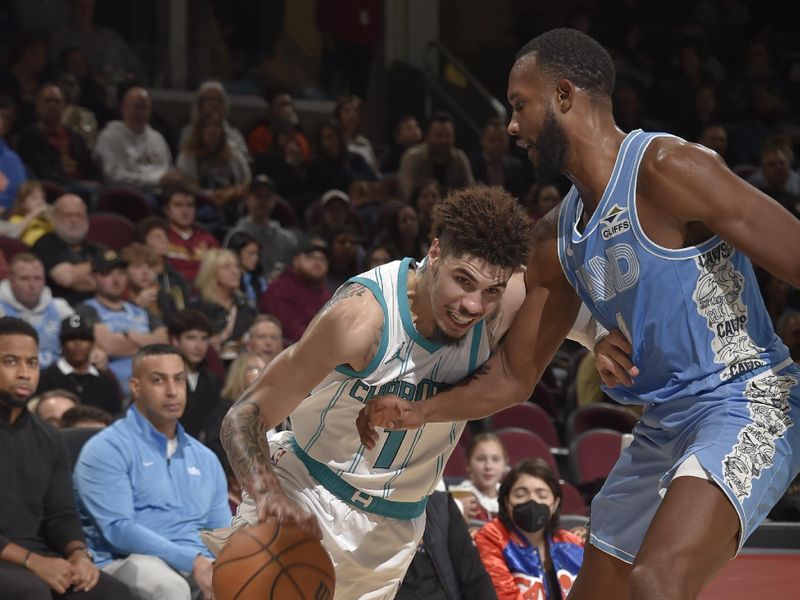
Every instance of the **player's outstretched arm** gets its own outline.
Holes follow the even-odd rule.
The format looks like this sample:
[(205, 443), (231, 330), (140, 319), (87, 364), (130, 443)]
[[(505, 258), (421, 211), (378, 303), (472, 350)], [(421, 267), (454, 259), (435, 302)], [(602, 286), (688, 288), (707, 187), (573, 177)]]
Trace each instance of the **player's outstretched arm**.
[(671, 139), (657, 139), (647, 151), (639, 179), (639, 199), (650, 208), (658, 211), (658, 222), (673, 221), (679, 228), (693, 222), (701, 223), (775, 276), (795, 287), (800, 287), (800, 221), (781, 205), (740, 178), (729, 169), (717, 154), (701, 146)]
[(317, 385), (339, 364), (348, 364), (357, 370), (364, 368), (373, 356), (380, 341), (383, 324), (383, 313), (377, 301), (364, 286), (352, 284), (340, 289), (310, 324), (300, 341), (285, 350), (272, 361), (254, 384), (229, 410), (222, 423), (221, 440), (233, 470), (243, 487), (256, 500), (259, 522), (270, 516), (296, 521), (307, 531), (320, 535), (315, 519), (286, 498), (271, 467), (266, 432), (287, 418), (309, 393)]
[(443, 422), (483, 418), (527, 399), (557, 350), (574, 324), (580, 305), (578, 297), (565, 278), (557, 257), (555, 213), (550, 217), (538, 222), (534, 234), (534, 247), (526, 275), (526, 296), (501, 344), (491, 358), (466, 380), (452, 389), (425, 400), (412, 403), (395, 397), (385, 396), (371, 400), (361, 411), (357, 423), (362, 442), (371, 449), (378, 437), (375, 428), (403, 429), (416, 428), (427, 422)]

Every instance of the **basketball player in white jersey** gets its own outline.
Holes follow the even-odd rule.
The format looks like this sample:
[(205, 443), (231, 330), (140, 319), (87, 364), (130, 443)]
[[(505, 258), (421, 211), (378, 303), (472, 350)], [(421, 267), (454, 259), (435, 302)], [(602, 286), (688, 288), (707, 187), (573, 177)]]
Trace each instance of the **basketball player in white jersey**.
[[(384, 431), (369, 451), (361, 442), (354, 423), (361, 408), (374, 396), (392, 394), (419, 401), (462, 379), (487, 360), (524, 298), (521, 265), (525, 262), (529, 245), (529, 223), (518, 202), (500, 188), (476, 186), (453, 193), (435, 209), (430, 252), (420, 265), (410, 258), (380, 266), (348, 281), (314, 319), (300, 341), (274, 359), (251, 389), (231, 409), (223, 422), (222, 441), (231, 464), (248, 495), (234, 520), (234, 526), (273, 517), (293, 521), (321, 538), (337, 569), (336, 600), (393, 598), (423, 533), (425, 506), (464, 427), (464, 422), (437, 423), (412, 431)], [(265, 432), (291, 415), (293, 431), (282, 432), (268, 443)]]

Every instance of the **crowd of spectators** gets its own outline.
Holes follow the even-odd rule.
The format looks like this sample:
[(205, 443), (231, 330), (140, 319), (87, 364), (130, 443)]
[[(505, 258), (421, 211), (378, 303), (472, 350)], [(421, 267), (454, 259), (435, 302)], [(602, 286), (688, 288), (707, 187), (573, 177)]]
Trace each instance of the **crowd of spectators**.
[[(91, 515), (95, 528), (80, 536), (68, 516), (56, 541), (14, 539), (0, 526), (2, 565), (16, 561), (38, 575), (53, 552), (63, 554), (60, 582), (43, 578), (51, 589), (84, 584), (92, 577), (73, 550), (90, 545), (98, 565), (149, 597), (208, 590), (208, 558), (192, 526), (223, 526), (240, 493), (219, 442), (219, 425), (227, 409), (287, 344), (295, 343), (338, 286), (359, 272), (408, 255), (419, 260), (427, 253), (432, 209), (449, 191), (480, 182), (504, 187), (525, 205), (533, 223), (559, 203), (564, 182), (538, 180), (527, 161), (512, 148), (503, 123), (487, 118), (477, 148), (462, 147), (452, 115), (442, 111), (397, 118), (389, 145), (369, 140), (363, 127), (364, 97), (350, 93), (339, 97), (332, 114), (313, 130), (301, 122), (288, 89), (275, 85), (266, 90), (267, 114), (245, 131), (233, 126), (226, 87), (217, 80), (200, 84), (186, 122), (175, 136), (155, 112), (137, 57), (114, 31), (93, 24), (89, 0), (74, 0), (71, 24), (51, 39), (27, 35), (13, 41), (0, 72), (0, 317), (16, 317), (33, 327), (41, 376), (30, 382), (29, 410), (57, 428), (113, 426), (89, 445), (75, 471), (82, 511)], [(740, 17), (727, 24), (712, 9), (721, 3), (705, 2), (683, 27), (667, 70), (649, 54), (635, 22), (611, 41), (619, 76), (614, 98), (617, 121), (627, 129), (642, 127), (676, 133), (714, 149), (739, 175), (800, 216), (800, 178), (794, 152), (796, 137), (788, 65), (763, 36), (745, 38), (746, 24)], [(487, 433), (475, 437), (467, 451), (468, 482), (451, 489), (451, 500), (431, 502), (429, 519), (439, 530), (426, 535), (423, 546), (444, 548), (442, 540), (451, 535), (448, 585), (477, 590), (492, 584), (501, 598), (516, 587), (503, 563), (516, 553), (543, 589), (568, 591), (571, 578), (548, 579), (553, 569), (573, 575), (578, 565), (579, 538), (557, 528), (561, 489), (558, 478), (539, 463), (512, 468), (500, 439)], [(184, 522), (170, 524), (133, 506), (148, 461), (182, 450), (196, 458), (183, 472), (201, 471), (215, 482), (195, 499)], [(543, 405), (562, 431), (574, 406), (604, 401), (590, 359), (565, 344), (533, 401)], [(764, 273), (761, 287), (773, 320), (796, 360), (800, 360), (800, 294)], [(461, 580), (464, 532), (452, 533), (451, 517), (461, 512), (464, 525), (491, 523), (478, 534), (478, 551), (489, 573)], [(40, 461), (53, 460), (64, 473), (51, 430), (13, 414), (3, 426), (46, 446)], [(513, 516), (523, 497), (541, 498), (550, 508), (548, 526), (528, 533)], [(724, 26), (743, 35), (744, 62), (714, 54)], [(442, 571), (421, 552), (405, 590)], [(549, 566), (522, 549), (534, 547), (551, 556)], [(11, 325), (0, 339), (31, 336)], [(142, 491), (169, 505), (164, 489)], [(153, 575), (141, 581), (134, 575), (144, 563)], [(135, 463), (132, 480), (120, 483), (121, 474)], [(97, 218), (114, 214), (111, 232)], [(178, 376), (177, 353), (184, 355), (185, 371)]]

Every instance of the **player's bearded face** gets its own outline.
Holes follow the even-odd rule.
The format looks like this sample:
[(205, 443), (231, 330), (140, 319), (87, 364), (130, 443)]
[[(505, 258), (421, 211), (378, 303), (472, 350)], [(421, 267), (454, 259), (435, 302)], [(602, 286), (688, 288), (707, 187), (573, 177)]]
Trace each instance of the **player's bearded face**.
[(551, 106), (547, 104), (544, 122), (540, 133), (537, 138), (535, 145), (536, 160), (533, 161), (539, 179), (551, 181), (557, 180), (560, 175), (569, 144), (565, 131), (556, 118)]

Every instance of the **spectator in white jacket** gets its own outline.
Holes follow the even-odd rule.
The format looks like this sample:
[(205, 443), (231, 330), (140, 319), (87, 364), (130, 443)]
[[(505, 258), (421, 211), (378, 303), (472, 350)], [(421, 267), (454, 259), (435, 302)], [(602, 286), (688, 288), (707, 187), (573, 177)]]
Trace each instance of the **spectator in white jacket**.
[(149, 125), (152, 110), (149, 92), (140, 86), (131, 86), (121, 98), (120, 109), (122, 120), (109, 122), (99, 135), (95, 150), (101, 162), (105, 183), (111, 185), (132, 186), (147, 194), (157, 193), (162, 187), (183, 184), (183, 176), (172, 166), (172, 156), (164, 137)]

